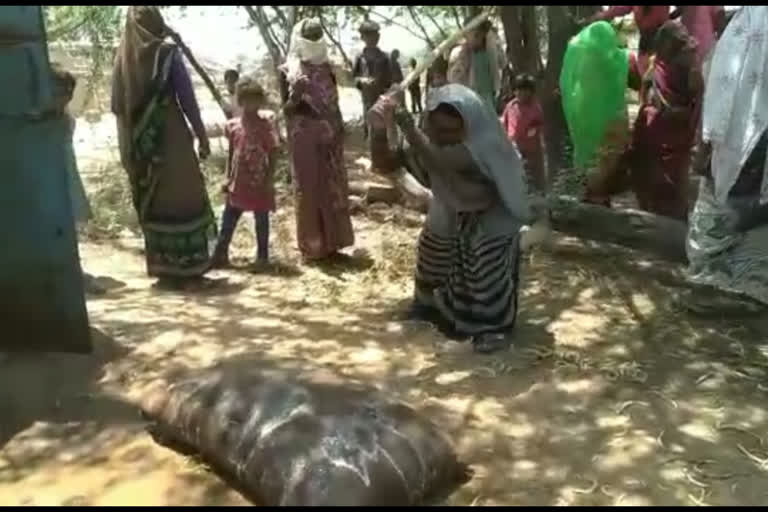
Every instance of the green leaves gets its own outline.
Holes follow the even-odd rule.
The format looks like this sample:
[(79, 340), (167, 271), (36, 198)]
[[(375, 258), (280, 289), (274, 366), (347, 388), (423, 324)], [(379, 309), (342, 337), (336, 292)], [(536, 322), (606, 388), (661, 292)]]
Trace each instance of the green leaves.
[(43, 6), (48, 42), (78, 42), (84, 40), (90, 44), (88, 49), (91, 65), (87, 81), (88, 97), (93, 97), (95, 85), (104, 75), (103, 69), (111, 63), (115, 44), (119, 38), (122, 18), (122, 12), (119, 6), (110, 5), (94, 6), (64, 6)]
[(122, 14), (119, 6), (108, 5), (98, 6), (65, 6), (43, 6), (48, 36), (49, 41), (63, 40), (68, 41), (78, 40), (84, 37), (103, 46), (105, 42), (111, 42), (119, 36), (120, 23), (122, 18)]

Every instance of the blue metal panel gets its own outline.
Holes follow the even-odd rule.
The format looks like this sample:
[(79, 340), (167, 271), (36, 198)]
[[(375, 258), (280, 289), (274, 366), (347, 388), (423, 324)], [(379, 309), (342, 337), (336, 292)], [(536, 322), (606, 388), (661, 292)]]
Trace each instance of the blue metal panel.
[[(10, 92), (8, 77), (28, 86), (11, 101), (0, 102), (0, 258), (0, 351), (45, 351), (88, 352), (91, 347), (78, 250), (68, 188), (65, 148), (67, 128), (65, 119), (38, 120), (27, 114), (39, 112), (50, 99), (50, 76), (40, 6), (37, 10), (39, 33), (36, 43), (28, 41), (21, 45), (4, 44), (0, 33), (0, 80), (3, 96)], [(0, 27), (8, 27), (20, 11), (16, 6), (0, 6)]]

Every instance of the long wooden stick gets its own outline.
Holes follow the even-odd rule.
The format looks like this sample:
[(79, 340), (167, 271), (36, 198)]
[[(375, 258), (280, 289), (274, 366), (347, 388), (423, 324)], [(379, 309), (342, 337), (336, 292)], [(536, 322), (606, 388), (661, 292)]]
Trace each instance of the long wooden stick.
[(460, 30), (456, 32), (446, 39), (432, 51), (430, 55), (413, 69), (403, 80), (400, 84), (400, 89), (405, 89), (416, 80), (428, 69), (430, 68), (436, 59), (442, 55), (468, 33), (474, 30), (487, 20), (492, 13), (492, 10), (487, 10), (474, 18)]
[(220, 107), (226, 118), (230, 116), (226, 107), (226, 103), (213, 82), (209, 75), (196, 59), (187, 45), (183, 41), (177, 32), (169, 28), (170, 36), (182, 51), (187, 59), (203, 81)]
[[(486, 21), (492, 12), (491, 10), (487, 10), (474, 18), (461, 29), (456, 32), (446, 39), (432, 51), (430, 55), (425, 59), (402, 80), (400, 84), (396, 84), (392, 89), (384, 94), (390, 97), (395, 97), (402, 91), (406, 90), (408, 86), (417, 80), (426, 70), (430, 68), (437, 58), (444, 54), (448, 49), (452, 47), (463, 37)], [(372, 110), (366, 113), (368, 120), (374, 119), (376, 115)], [(387, 131), (392, 131), (393, 126), (389, 126)]]
[[(487, 20), (492, 11), (488, 10), (473, 18), (466, 26), (449, 37), (434, 49), (431, 54), (409, 73), (399, 85), (387, 94), (394, 95), (404, 90), (432, 65), (436, 59), (457, 43), (460, 39)], [(401, 168), (391, 173), (383, 174), (404, 197), (419, 210), (425, 211), (432, 197), (432, 191), (422, 186), (411, 174)], [(369, 139), (369, 144), (374, 144), (374, 137), (372, 133)], [(389, 125), (387, 131), (390, 132), (393, 126)], [(389, 119), (390, 124), (393, 119)]]

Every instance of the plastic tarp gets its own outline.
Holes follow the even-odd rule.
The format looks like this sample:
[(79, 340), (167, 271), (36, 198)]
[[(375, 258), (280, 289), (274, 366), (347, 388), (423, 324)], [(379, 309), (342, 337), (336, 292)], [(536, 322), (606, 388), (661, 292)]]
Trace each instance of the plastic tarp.
[(588, 167), (593, 163), (611, 125), (626, 119), (626, 95), (629, 59), (627, 50), (621, 48), (618, 34), (609, 22), (601, 21), (589, 25), (571, 39), (566, 50), (560, 77), (560, 85), (564, 112), (574, 149), (573, 159), (574, 165), (580, 168)]
[(326, 375), (312, 374), (305, 367), (298, 371), (271, 367), (259, 362), (240, 359), (218, 365), (211, 369), (193, 372), (169, 385), (165, 381), (156, 383), (144, 394), (141, 405), (144, 416), (152, 422), (150, 430), (157, 441), (187, 454), (197, 454), (222, 477), (257, 505), (274, 506), (361, 506), (384, 505), (398, 506), (429, 504), (444, 498), (471, 476), (471, 469), (459, 462), (447, 439), (427, 420), (405, 405), (389, 399), (377, 390), (353, 384), (330, 372)]

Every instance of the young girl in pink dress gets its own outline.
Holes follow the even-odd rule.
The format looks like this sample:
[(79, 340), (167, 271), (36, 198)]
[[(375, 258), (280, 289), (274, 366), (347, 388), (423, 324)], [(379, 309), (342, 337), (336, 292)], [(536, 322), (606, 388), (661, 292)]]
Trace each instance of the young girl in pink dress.
[(278, 138), (274, 124), (259, 113), (266, 103), (266, 95), (261, 85), (249, 78), (239, 80), (236, 89), (236, 99), (240, 115), (227, 121), (225, 128), (225, 135), (229, 142), (229, 153), (226, 190), (227, 198), (218, 242), (214, 258), (216, 266), (226, 266), (229, 262), (229, 245), (238, 222), (244, 211), (254, 212), (257, 249), (257, 264), (267, 264), (269, 259), (269, 212), (275, 210), (274, 168), (275, 152), (278, 147)]

